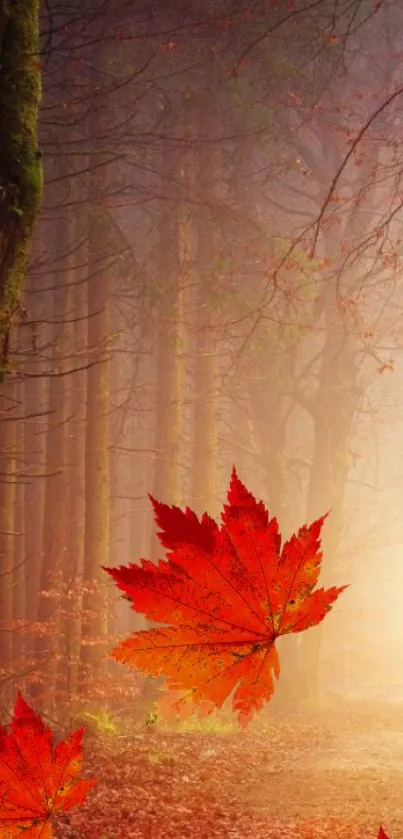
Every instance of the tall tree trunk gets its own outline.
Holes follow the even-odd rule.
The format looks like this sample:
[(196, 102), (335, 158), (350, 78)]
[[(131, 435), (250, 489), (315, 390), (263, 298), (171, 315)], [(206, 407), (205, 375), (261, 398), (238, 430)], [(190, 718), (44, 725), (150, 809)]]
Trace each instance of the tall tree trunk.
[[(182, 270), (180, 248), (180, 223), (181, 209), (179, 196), (175, 196), (165, 210), (159, 232), (159, 246), (160, 260), (157, 266), (159, 294), (157, 314), (156, 365), (156, 388), (155, 469), (152, 495), (159, 500), (171, 505), (180, 503), (180, 445), (182, 426), (182, 404), (183, 372), (182, 345), (183, 289), (181, 288)], [(151, 557), (156, 560), (161, 548), (153, 527), (151, 539)], [(169, 169), (166, 173), (168, 177), (178, 164), (178, 156), (168, 156)]]
[[(317, 391), (311, 409), (314, 426), (314, 451), (308, 493), (306, 518), (309, 523), (330, 509), (331, 513), (325, 524), (323, 535), (323, 553), (324, 559), (321, 580), (323, 586), (341, 583), (333, 576), (337, 566), (336, 559), (343, 527), (344, 494), (350, 466), (348, 448), (361, 395), (357, 380), (356, 324), (354, 311), (343, 304), (343, 294), (354, 297), (356, 282), (355, 275), (341, 271), (340, 281), (330, 280), (325, 284), (320, 303), (323, 308), (326, 331), (326, 339), (322, 350)], [(370, 178), (373, 162), (368, 158), (355, 185), (357, 198), (350, 206), (349, 212), (342, 215), (336, 236), (333, 230), (329, 230), (324, 239), (325, 254), (334, 268), (339, 257), (340, 242), (345, 238), (352, 241), (366, 230), (366, 214), (361, 212), (361, 194)], [(302, 634), (299, 643), (301, 684), (300, 695), (314, 703), (321, 702), (320, 677), (320, 659), (323, 646), (324, 622)]]
[[(334, 578), (335, 562), (343, 526), (343, 500), (349, 469), (348, 445), (356, 412), (359, 394), (356, 382), (356, 366), (353, 325), (350, 312), (340, 313), (334, 289), (329, 289), (325, 311), (327, 335), (321, 357), (318, 390), (314, 408), (314, 453), (309, 485), (306, 516), (308, 524), (331, 509), (331, 513), (324, 526), (323, 537), (323, 566), (320, 583), (325, 586), (337, 583)], [(300, 696), (314, 702), (320, 701), (320, 659), (324, 627), (323, 623), (307, 631), (300, 640), (300, 671), (301, 677)]]
[[(84, 368), (87, 358), (87, 287), (79, 279), (82, 273), (75, 269), (74, 273), (75, 283), (72, 305), (73, 317), (71, 367), (78, 370), (70, 377), (70, 393), (71, 417), (68, 425), (69, 451), (67, 553), (66, 576), (65, 583), (71, 594), (66, 603), (67, 611), (61, 631), (66, 643), (65, 655), (59, 662), (58, 682), (61, 689), (64, 682), (66, 698), (75, 697), (77, 692), (78, 666), (80, 654), (80, 634), (81, 630), (80, 615), (82, 595), (81, 581), (83, 572), (85, 520), (85, 443), (87, 372)], [(75, 249), (74, 259), (78, 264), (85, 265), (87, 258), (86, 248)], [(76, 234), (73, 238), (76, 243), (85, 226), (84, 220), (80, 214), (74, 226)]]
[(109, 406), (108, 329), (109, 265), (111, 257), (109, 228), (102, 201), (106, 188), (105, 175), (93, 175), (90, 191), (91, 199), (89, 226), (88, 328), (88, 360), (85, 447), (85, 523), (82, 614), (79, 683), (81, 693), (88, 693), (93, 686), (92, 697), (99, 693), (103, 673), (106, 669), (107, 642), (106, 637), (108, 627), (106, 574), (100, 566), (109, 564), (109, 428), (108, 416)]
[(52, 326), (53, 372), (49, 387), (49, 415), (46, 448), (46, 473), (44, 510), (43, 557), (41, 573), (38, 619), (47, 632), (37, 637), (35, 647), (37, 658), (47, 660), (47, 655), (51, 655), (51, 660), (47, 663), (44, 688), (38, 684), (33, 693), (46, 695), (46, 706), (49, 711), (54, 709), (58, 657), (63, 654), (64, 639), (59, 632), (60, 613), (65, 595), (63, 589), (65, 572), (67, 527), (66, 514), (68, 507), (67, 434), (68, 378), (63, 374), (69, 365), (68, 328), (64, 321), (72, 318), (69, 309), (69, 256), (71, 245), (71, 216), (65, 208), (56, 222), (55, 243), (55, 290), (53, 294), (53, 322)]
[[(79, 589), (79, 580), (80, 538), (76, 520), (78, 510), (80, 503), (80, 475), (83, 471), (83, 465), (77, 462), (77, 425), (79, 421), (75, 412), (79, 410), (78, 386), (85, 387), (85, 380), (77, 373), (69, 373), (64, 379), (66, 389), (63, 393), (64, 407), (63, 430), (63, 451), (65, 462), (63, 478), (63, 508), (65, 512), (61, 532), (64, 544), (63, 553), (60, 558), (60, 607), (57, 613), (57, 624), (58, 648), (56, 681), (55, 690), (59, 706), (64, 706), (70, 702), (73, 690), (73, 675), (76, 663), (75, 656), (78, 647), (77, 622), (77, 593)], [(66, 359), (65, 366), (69, 371), (81, 366), (75, 354), (79, 347), (85, 345), (86, 333), (86, 312), (80, 298), (83, 294), (83, 287), (73, 285), (76, 281), (75, 264), (78, 260), (77, 245), (79, 226), (75, 223), (71, 209), (67, 208), (66, 228), (65, 232), (68, 249), (64, 259), (64, 275), (63, 308), (66, 313), (64, 332), (63, 353)], [(83, 446), (80, 444), (80, 453), (83, 454)], [(75, 463), (71, 463), (74, 455)]]
[(202, 146), (199, 151), (198, 185), (202, 203), (198, 221), (197, 264), (197, 285), (195, 297), (195, 317), (194, 336), (195, 340), (194, 391), (195, 395), (192, 482), (192, 496), (194, 509), (200, 514), (206, 511), (213, 515), (218, 509), (218, 473), (217, 468), (218, 446), (218, 379), (219, 375), (218, 354), (218, 328), (216, 324), (217, 316), (214, 301), (217, 279), (216, 261), (219, 254), (219, 222), (215, 213), (216, 190), (221, 177), (219, 152), (214, 148)]
[(14, 0), (13, 3), (0, 3), (0, 114), (1, 136), (0, 169), (0, 377), (3, 378), (8, 366), (8, 340), (10, 325), (19, 303), (33, 227), (39, 207), (42, 188), (42, 181), (37, 139), (37, 118), (41, 91), (39, 67), (39, 0)]
[[(165, 254), (165, 271), (168, 275), (164, 283), (165, 287), (161, 294), (161, 299), (158, 309), (158, 320), (156, 350), (157, 359), (156, 382), (156, 422), (155, 445), (156, 455), (153, 494), (156, 498), (170, 504), (178, 504), (180, 499), (179, 447), (181, 428), (181, 401), (182, 379), (181, 361), (178, 351), (179, 332), (178, 321), (180, 314), (181, 299), (177, 285), (180, 271), (177, 249), (177, 226), (172, 223), (172, 211), (165, 221), (165, 240), (160, 250)], [(153, 540), (151, 552), (155, 559), (157, 543)], [(172, 248), (176, 249), (176, 254), (172, 254)], [(166, 251), (169, 246), (171, 253)]]
[[(28, 589), (26, 584), (27, 578), (27, 568), (25, 544), (25, 491), (22, 464), (24, 448), (24, 439), (20, 423), (19, 425), (16, 443), (16, 469), (15, 524), (14, 549), (13, 596), (13, 609), (14, 619), (23, 622), (26, 617), (26, 600)], [(22, 670), (25, 656), (25, 635), (20, 628), (13, 633), (13, 656), (18, 670)], [(17, 384), (16, 391), (18, 405), (23, 407), (24, 385), (22, 381)]]
[[(165, 213), (160, 229), (160, 250), (161, 258), (159, 268), (160, 295), (157, 313), (156, 370), (156, 396), (155, 461), (153, 497), (170, 505), (181, 505), (181, 481), (180, 454), (182, 450), (184, 369), (183, 365), (184, 337), (184, 305), (188, 271), (188, 212), (182, 196), (178, 195)], [(147, 708), (158, 697), (158, 689), (165, 679), (147, 677), (142, 688), (142, 700)], [(189, 172), (186, 151), (181, 160), (182, 167), (179, 172), (183, 193), (189, 189)], [(155, 560), (162, 555), (154, 524), (151, 533), (150, 557)], [(177, 171), (179, 157), (171, 155), (169, 162), (172, 170)], [(147, 619), (146, 625), (148, 629), (161, 625)]]
[[(38, 620), (40, 604), (41, 571), (43, 552), (43, 533), (46, 461), (47, 388), (48, 380), (34, 375), (31, 379), (29, 373), (38, 374), (42, 367), (39, 344), (43, 341), (42, 335), (37, 334), (37, 326), (34, 319), (38, 306), (36, 296), (26, 295), (26, 307), (30, 322), (27, 329), (26, 344), (26, 354), (24, 369), (27, 375), (23, 382), (23, 402), (26, 418), (23, 424), (24, 472), (24, 501), (25, 559), (24, 570), (26, 593), (26, 601), (25, 618), (27, 622), (25, 637), (27, 660), (31, 666), (37, 665), (35, 676), (40, 674), (40, 664), (36, 662), (35, 647), (35, 636), (31, 631), (32, 623)], [(26, 687), (27, 698), (34, 700), (34, 688), (29, 680)], [(28, 277), (28, 290), (34, 291), (34, 281)]]
[(10, 701), (13, 693), (12, 682), (8, 680), (14, 671), (13, 657), (13, 638), (12, 625), (14, 617), (14, 596), (13, 592), (14, 574), (15, 520), (16, 477), (16, 434), (17, 424), (16, 417), (18, 413), (16, 383), (8, 382), (3, 385), (0, 397), (0, 548), (0, 665), (1, 669), (0, 682), (0, 700), (3, 711)]

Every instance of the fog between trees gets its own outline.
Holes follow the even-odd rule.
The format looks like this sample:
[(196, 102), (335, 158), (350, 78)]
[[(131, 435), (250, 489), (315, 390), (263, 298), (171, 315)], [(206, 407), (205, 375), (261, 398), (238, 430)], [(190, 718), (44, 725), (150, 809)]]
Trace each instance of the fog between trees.
[(138, 688), (137, 675), (106, 658), (115, 638), (148, 625), (119, 595), (100, 567), (165, 557), (156, 540), (148, 492), (162, 501), (219, 516), (234, 463), (242, 481), (279, 521), (283, 537), (331, 509), (324, 528), (322, 586), (351, 583), (322, 626), (280, 642), (282, 672), (273, 702), (318, 701), (324, 691), (395, 699), (403, 694), (401, 598), (401, 488), (403, 412), (401, 333), (403, 231), (401, 222), (403, 13), (398, 2), (242, 2), (154, 3), (89, 0), (77, 6), (50, 0), (40, 17), (43, 96), (38, 119), (45, 187), (22, 298), (10, 336), (10, 372), (1, 387), (0, 545), (2, 709), (6, 715), (18, 687), (40, 707), (57, 716), (77, 703), (129, 705)]

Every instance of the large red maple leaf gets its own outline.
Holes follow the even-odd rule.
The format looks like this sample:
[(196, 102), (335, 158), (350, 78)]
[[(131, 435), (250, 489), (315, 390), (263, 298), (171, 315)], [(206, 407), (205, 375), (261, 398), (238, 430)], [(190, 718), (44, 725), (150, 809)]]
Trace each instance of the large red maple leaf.
[(53, 833), (50, 818), (55, 811), (66, 811), (83, 803), (89, 791), (95, 784), (96, 780), (76, 780), (79, 773), (82, 756), (82, 741), (84, 727), (70, 734), (52, 750), (52, 733), (18, 693), (9, 734), (6, 729), (0, 726), (0, 839), (52, 839)]
[(313, 591), (318, 579), (322, 557), (319, 537), (325, 516), (300, 530), (282, 547), (276, 518), (270, 519), (262, 501), (258, 503), (239, 479), (234, 467), (220, 527), (205, 513), (200, 521), (191, 509), (182, 510), (158, 502), (151, 496), (160, 541), (167, 550), (167, 561), (159, 560), (158, 565), (142, 558), (141, 565), (131, 564), (127, 567), (105, 568), (132, 603), (132, 608), (154, 621), (170, 625), (135, 633), (111, 652), (113, 658), (155, 676), (168, 676), (167, 687), (190, 690), (189, 698), (197, 705), (202, 702), (220, 707), (233, 690), (232, 706), (242, 725), (273, 695), (273, 675), (279, 677), (279, 662), (274, 640), (285, 633), (302, 631), (319, 623), (346, 586)]

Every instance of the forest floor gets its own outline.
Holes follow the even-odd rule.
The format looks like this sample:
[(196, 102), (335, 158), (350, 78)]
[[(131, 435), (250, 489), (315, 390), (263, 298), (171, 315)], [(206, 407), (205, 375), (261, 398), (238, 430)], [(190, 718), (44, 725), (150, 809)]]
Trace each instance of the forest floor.
[(85, 777), (96, 777), (99, 781), (83, 807), (53, 818), (55, 839), (196, 839), (365, 839), (376, 839), (381, 824), (390, 839), (403, 839), (403, 704), (368, 703), (338, 700), (319, 710), (305, 709), (286, 713), (267, 710), (246, 729), (228, 734), (196, 732), (180, 733), (159, 730), (150, 726), (128, 736), (110, 740), (98, 739), (85, 747)]

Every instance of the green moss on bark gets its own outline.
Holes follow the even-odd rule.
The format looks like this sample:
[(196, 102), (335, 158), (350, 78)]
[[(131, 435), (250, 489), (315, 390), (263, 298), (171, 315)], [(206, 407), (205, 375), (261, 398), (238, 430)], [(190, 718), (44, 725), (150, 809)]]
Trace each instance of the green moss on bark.
[(41, 91), (39, 60), (39, 0), (0, 0), (0, 119), (1, 133), (0, 156), (0, 376), (4, 377), (8, 364), (7, 351), (9, 330), (20, 299), (34, 223), (39, 209), (42, 191), (42, 175), (37, 135), (37, 122)]

